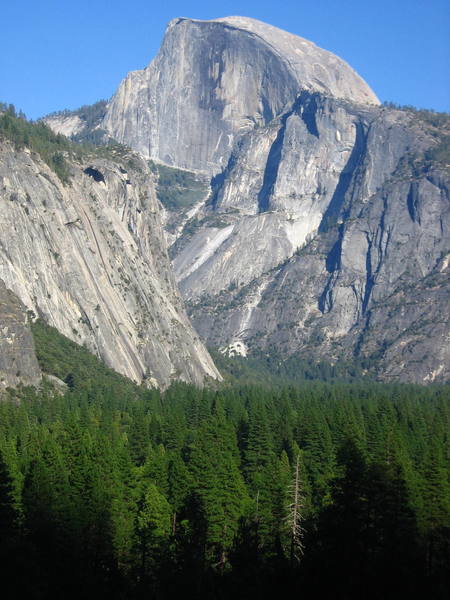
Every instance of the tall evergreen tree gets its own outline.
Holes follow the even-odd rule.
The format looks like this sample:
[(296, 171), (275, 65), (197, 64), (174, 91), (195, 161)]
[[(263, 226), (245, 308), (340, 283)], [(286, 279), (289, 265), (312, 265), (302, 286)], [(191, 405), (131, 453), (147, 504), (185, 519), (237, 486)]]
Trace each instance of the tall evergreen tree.
[(227, 560), (227, 554), (231, 547), (238, 528), (239, 519), (242, 513), (244, 504), (247, 498), (244, 482), (240, 473), (236, 451), (237, 444), (233, 430), (224, 418), (223, 413), (210, 418), (199, 430), (198, 435), (192, 448), (189, 465), (193, 478), (196, 491), (202, 505), (207, 525), (207, 553), (218, 567), (223, 568)]

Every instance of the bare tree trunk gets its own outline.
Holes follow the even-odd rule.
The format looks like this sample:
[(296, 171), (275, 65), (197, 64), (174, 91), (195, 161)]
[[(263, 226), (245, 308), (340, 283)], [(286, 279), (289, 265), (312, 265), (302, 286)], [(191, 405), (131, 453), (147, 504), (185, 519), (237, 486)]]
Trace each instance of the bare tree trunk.
[(299, 561), (304, 552), (304, 543), (303, 545), (304, 530), (301, 524), (303, 519), (302, 510), (304, 502), (301, 486), (300, 475), (300, 453), (297, 456), (293, 479), (291, 484), (290, 493), (292, 501), (290, 505), (287, 519), (290, 532), (290, 563), (292, 568), (295, 561)]

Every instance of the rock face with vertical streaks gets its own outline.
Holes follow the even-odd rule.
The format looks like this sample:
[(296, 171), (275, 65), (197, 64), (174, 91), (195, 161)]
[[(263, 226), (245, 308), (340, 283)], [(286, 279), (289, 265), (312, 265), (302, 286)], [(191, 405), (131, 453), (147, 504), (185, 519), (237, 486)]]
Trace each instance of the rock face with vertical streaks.
[[(3, 139), (0, 143), (0, 278), (25, 306), (72, 340), (85, 345), (113, 368), (138, 382), (145, 381), (151, 385), (167, 386), (172, 380), (179, 379), (200, 384), (207, 377), (219, 377), (210, 357), (189, 323), (171, 271), (160, 220), (160, 206), (156, 198), (151, 174), (145, 161), (131, 153), (109, 158), (84, 153), (79, 159), (66, 157), (70, 172), (70, 181), (64, 184), (39, 156), (26, 148), (19, 150)], [(0, 319), (0, 328), (7, 326)]]
[[(335, 362), (340, 359), (358, 360), (375, 369), (381, 379), (426, 382), (450, 378), (449, 260), (450, 184), (448, 165), (433, 158), (441, 143), (435, 128), (406, 112), (375, 108), (362, 109), (336, 100), (315, 98), (315, 132), (308, 131), (296, 108), (277, 124), (277, 131), (255, 132), (240, 147), (233, 164), (213, 196), (213, 202), (205, 210), (205, 223), (221, 214), (223, 229), (207, 228), (202, 221), (175, 255), (174, 263), (181, 288), (190, 305), (190, 313), (197, 329), (211, 346), (228, 348), (239, 342), (246, 352), (275, 349), (283, 355), (295, 353)], [(197, 247), (206, 234), (211, 244), (222, 232), (229, 234), (211, 253)], [(274, 149), (283, 128), (281, 149)]]
[(159, 53), (146, 69), (129, 73), (109, 104), (103, 124), (112, 137), (151, 158), (182, 168), (218, 173), (225, 166), (236, 141), (249, 131), (269, 123), (284, 112), (295, 100), (301, 90), (317, 91), (358, 102), (378, 104), (378, 99), (368, 86), (344, 61), (304, 39), (252, 19), (237, 16), (208, 21), (201, 21), (182, 18), (169, 22)]

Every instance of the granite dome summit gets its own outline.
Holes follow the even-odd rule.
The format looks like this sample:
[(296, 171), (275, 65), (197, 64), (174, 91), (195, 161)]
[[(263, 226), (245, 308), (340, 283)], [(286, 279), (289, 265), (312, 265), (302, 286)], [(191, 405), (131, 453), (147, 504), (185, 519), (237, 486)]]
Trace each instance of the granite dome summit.
[(344, 61), (332, 53), (319, 47), (311, 41), (252, 18), (234, 16), (217, 19), (214, 21), (258, 36), (288, 61), (291, 69), (296, 73), (301, 89), (307, 89), (317, 91), (337, 97), (364, 103), (379, 104), (379, 100), (374, 93), (356, 72)]
[(110, 102), (102, 125), (112, 137), (149, 157), (177, 167), (217, 173), (225, 166), (235, 143), (242, 135), (258, 126), (266, 125), (285, 111), (302, 91), (316, 92), (364, 104), (379, 104), (378, 98), (349, 65), (334, 55), (299, 37), (253, 19), (241, 17), (227, 17), (220, 19), (205, 21), (177, 18), (169, 23), (159, 52), (146, 69), (129, 73)]

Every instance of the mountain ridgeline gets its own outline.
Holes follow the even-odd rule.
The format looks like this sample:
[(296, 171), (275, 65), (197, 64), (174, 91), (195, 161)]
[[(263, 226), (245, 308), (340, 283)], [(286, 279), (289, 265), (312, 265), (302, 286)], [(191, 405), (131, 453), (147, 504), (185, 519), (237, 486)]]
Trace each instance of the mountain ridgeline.
[(382, 105), (367, 84), (343, 61), (306, 40), (249, 18), (230, 17), (209, 21), (178, 19), (170, 21), (159, 53), (146, 69), (129, 73), (109, 102), (45, 118), (47, 125), (78, 140), (98, 136), (123, 143), (150, 160), (164, 209), (162, 219), (178, 284), (196, 330), (207, 345), (228, 354), (257, 355), (261, 353), (331, 362), (356, 360), (369, 373), (382, 380), (398, 380), (425, 383), (447, 380), (450, 376), (449, 271), (449, 116)]

